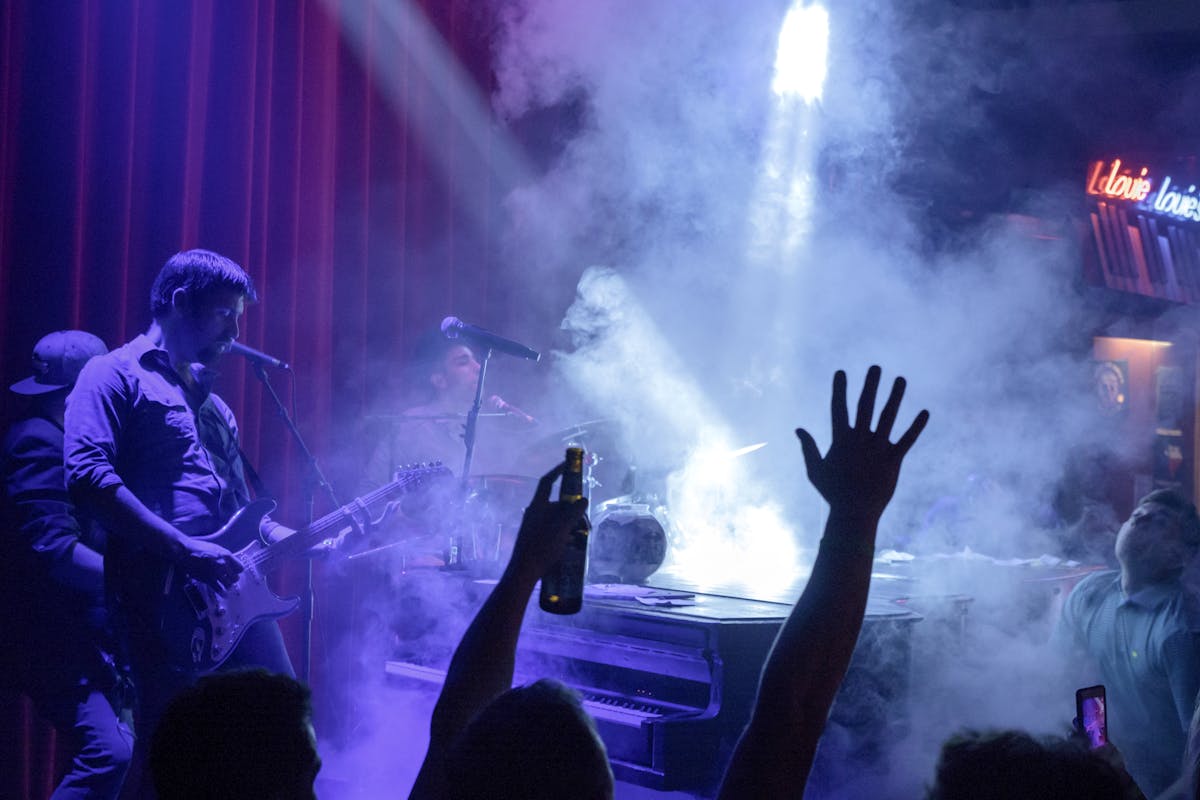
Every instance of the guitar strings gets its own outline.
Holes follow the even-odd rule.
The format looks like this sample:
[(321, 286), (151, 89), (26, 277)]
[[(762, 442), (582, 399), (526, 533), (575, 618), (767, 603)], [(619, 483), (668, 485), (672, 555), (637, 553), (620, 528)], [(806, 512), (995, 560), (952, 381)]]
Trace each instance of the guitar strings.
[[(248, 566), (257, 569), (278, 558), (290, 557), (295, 554), (287, 551), (301, 549), (296, 542), (314, 538), (318, 539), (331, 528), (335, 529), (344, 524), (347, 519), (353, 520), (353, 514), (346, 512), (347, 506), (343, 506), (323, 519), (294, 535), (266, 547), (250, 557)], [(411, 470), (405, 470), (407, 474), (387, 485), (358, 498), (363, 506), (369, 507), (399, 490), (406, 489), (432, 474), (444, 472), (445, 468), (439, 464), (435, 464)]]

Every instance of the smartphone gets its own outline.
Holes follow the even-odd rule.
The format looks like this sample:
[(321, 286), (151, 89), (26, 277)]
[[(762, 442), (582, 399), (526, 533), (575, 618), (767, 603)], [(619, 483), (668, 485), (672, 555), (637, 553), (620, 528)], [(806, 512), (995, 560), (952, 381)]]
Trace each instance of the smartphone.
[(1106, 700), (1105, 689), (1103, 685), (1090, 686), (1076, 690), (1076, 716), (1093, 749), (1104, 746), (1107, 742)]

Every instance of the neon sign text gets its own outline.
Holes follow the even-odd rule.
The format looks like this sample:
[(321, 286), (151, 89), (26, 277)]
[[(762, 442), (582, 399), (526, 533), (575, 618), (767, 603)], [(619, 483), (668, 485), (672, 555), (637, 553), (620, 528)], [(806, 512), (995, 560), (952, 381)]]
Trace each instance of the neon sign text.
[(1158, 213), (1195, 221), (1200, 221), (1200, 199), (1196, 195), (1196, 185), (1190, 185), (1185, 193), (1176, 187), (1172, 187), (1172, 180), (1168, 175), (1164, 180), (1153, 201), (1152, 210)]
[(1142, 167), (1138, 176), (1132, 175), (1130, 170), (1121, 170), (1121, 159), (1114, 159), (1107, 175), (1103, 174), (1104, 162), (1096, 162), (1093, 166), (1087, 185), (1087, 192), (1112, 198), (1139, 201), (1143, 201), (1152, 190), (1152, 181), (1147, 178), (1149, 167)]
[(1110, 162), (1098, 161), (1093, 163), (1089, 171), (1086, 188), (1088, 194), (1113, 200), (1130, 202), (1147, 212), (1193, 222), (1200, 222), (1200, 197), (1195, 183), (1188, 183), (1186, 190), (1169, 175), (1165, 176), (1155, 191), (1156, 179), (1150, 174), (1149, 167), (1144, 166), (1137, 170), (1128, 167), (1122, 168), (1122, 159), (1114, 159)]

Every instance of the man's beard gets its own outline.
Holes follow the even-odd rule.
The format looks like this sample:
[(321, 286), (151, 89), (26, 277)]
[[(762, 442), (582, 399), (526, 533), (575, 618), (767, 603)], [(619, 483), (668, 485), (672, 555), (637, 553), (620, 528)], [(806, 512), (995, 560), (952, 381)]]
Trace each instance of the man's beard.
[(217, 362), (220, 358), (228, 352), (229, 342), (221, 340), (210, 344), (199, 350), (197, 354), (197, 362), (207, 366), (211, 366)]

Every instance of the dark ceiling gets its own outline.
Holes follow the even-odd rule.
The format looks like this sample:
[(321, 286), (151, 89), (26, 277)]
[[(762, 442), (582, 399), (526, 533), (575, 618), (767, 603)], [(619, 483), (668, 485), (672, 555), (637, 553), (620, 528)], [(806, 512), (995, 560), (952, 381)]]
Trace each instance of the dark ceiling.
[(1033, 195), (1066, 186), (1082, 186), (1087, 163), (1095, 159), (1122, 156), (1160, 164), (1200, 153), (1200, 2), (1084, 2), (1039, 2), (1000, 0), (914, 3), (907, 12), (912, 46), (898, 48), (896, 68), (916, 88), (901, 105), (905, 134), (905, 162), (915, 168), (898, 172), (898, 187), (927, 204), (932, 215), (944, 221), (978, 218), (994, 212), (1020, 211)]

